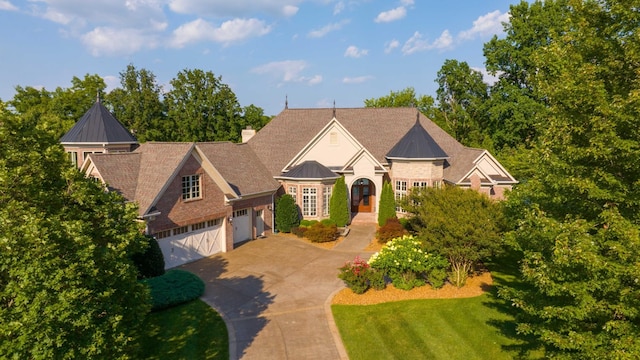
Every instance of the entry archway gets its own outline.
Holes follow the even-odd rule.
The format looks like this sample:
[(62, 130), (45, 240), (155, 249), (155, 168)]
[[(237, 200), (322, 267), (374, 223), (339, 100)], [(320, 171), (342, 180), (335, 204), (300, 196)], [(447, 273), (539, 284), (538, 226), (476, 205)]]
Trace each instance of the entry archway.
[(375, 187), (374, 183), (370, 180), (366, 178), (359, 178), (352, 184), (351, 189), (351, 213), (361, 213), (372, 212), (375, 207)]

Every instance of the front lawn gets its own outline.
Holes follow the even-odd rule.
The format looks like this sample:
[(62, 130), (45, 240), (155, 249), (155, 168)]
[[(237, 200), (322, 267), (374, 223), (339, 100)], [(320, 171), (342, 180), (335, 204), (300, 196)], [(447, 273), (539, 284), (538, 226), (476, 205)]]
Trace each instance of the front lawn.
[(144, 332), (141, 341), (141, 359), (192, 359), (196, 360), (203, 359), (229, 359), (229, 350), (228, 335), (225, 323), (218, 313), (200, 299), (150, 314), (142, 328)]

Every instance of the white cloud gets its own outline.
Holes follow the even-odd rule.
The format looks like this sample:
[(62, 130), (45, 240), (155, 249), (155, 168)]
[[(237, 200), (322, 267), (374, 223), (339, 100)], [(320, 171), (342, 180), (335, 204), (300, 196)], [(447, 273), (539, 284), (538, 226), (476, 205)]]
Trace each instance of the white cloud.
[(353, 77), (347, 77), (343, 78), (342, 82), (345, 84), (359, 84), (374, 79), (374, 77), (369, 75), (365, 76)]
[(402, 19), (406, 16), (406, 9), (403, 5), (394, 9), (386, 11), (379, 13), (377, 17), (373, 20), (377, 23), (390, 22)]
[(312, 30), (312, 31), (308, 33), (308, 36), (314, 38), (318, 38), (323, 37), (330, 32), (339, 30), (345, 25), (349, 23), (349, 20), (343, 20), (343, 21), (336, 23), (331, 23), (321, 28), (316, 30)]
[(106, 90), (107, 92), (111, 92), (113, 89), (117, 88), (120, 84), (120, 79), (118, 76), (110, 75), (104, 75), (106, 76), (102, 76), (102, 77), (106, 84), (107, 85)]
[(300, 74), (309, 66), (304, 60), (284, 60), (286, 61), (272, 62), (251, 69), (251, 72), (258, 74), (266, 74), (281, 79), (282, 82), (289, 82), (306, 83), (309, 85), (315, 85), (322, 82), (323, 79), (321, 75), (315, 75), (311, 77), (307, 77)]
[(112, 55), (126, 55), (134, 53), (144, 48), (155, 48), (158, 43), (156, 36), (137, 29), (125, 28), (98, 27), (80, 37), (82, 42), (90, 51), (93, 56)]
[(298, 6), (303, 0), (246, 0), (240, 1), (218, 0), (169, 0), (168, 3), (170, 9), (176, 13), (196, 15), (201, 16), (224, 17), (248, 17), (257, 14), (265, 13), (273, 15), (289, 17), (296, 14), (298, 10)]
[(349, 46), (346, 50), (344, 54), (345, 57), (359, 58), (368, 54), (368, 50), (366, 49), (359, 49), (358, 47), (354, 46)]
[(498, 10), (497, 10), (481, 16), (474, 21), (471, 29), (459, 33), (458, 37), (464, 40), (474, 39), (477, 35), (483, 37), (501, 33), (503, 29), (502, 23), (510, 21), (510, 13), (502, 13)]
[(400, 44), (398, 40), (394, 39), (389, 42), (385, 43), (385, 47), (384, 52), (388, 54), (388, 53), (392, 52), (395, 48), (399, 47)]
[(345, 8), (345, 5), (343, 1), (338, 1), (334, 7), (333, 11), (333, 15), (337, 15), (341, 13)]
[(494, 84), (498, 81), (499, 77), (502, 72), (498, 72), (497, 74), (493, 75), (487, 72), (486, 68), (471, 67), (472, 70), (475, 70), (481, 73), (483, 77), (483, 82), (490, 86)]
[(401, 4), (405, 6), (410, 6), (414, 4), (414, 0), (401, 0)]
[(5, 0), (0, 0), (0, 10), (11, 11), (15, 11), (19, 9), (9, 1)]
[(452, 47), (453, 39), (451, 35), (448, 30), (444, 30), (440, 37), (432, 42), (427, 41), (419, 32), (415, 32), (413, 36), (406, 41), (402, 48), (403, 54), (408, 55), (418, 52), (430, 50), (444, 50)]
[(271, 27), (266, 25), (262, 20), (252, 19), (235, 19), (223, 22), (218, 28), (211, 23), (199, 18), (191, 22), (182, 25), (173, 32), (173, 37), (170, 42), (170, 46), (180, 48), (190, 43), (205, 41), (211, 41), (227, 45), (253, 37), (263, 36), (271, 31)]

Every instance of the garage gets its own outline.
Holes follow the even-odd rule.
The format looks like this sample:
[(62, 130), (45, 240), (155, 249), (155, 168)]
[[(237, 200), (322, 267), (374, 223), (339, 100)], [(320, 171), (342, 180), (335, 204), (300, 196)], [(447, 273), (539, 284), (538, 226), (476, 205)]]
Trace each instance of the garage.
[(252, 234), (251, 209), (247, 208), (248, 209), (244, 209), (233, 211), (232, 223), (233, 229), (233, 240), (234, 244), (240, 242), (252, 239)]
[(195, 230), (157, 240), (164, 256), (165, 264), (165, 269), (171, 268), (203, 258), (213, 255), (222, 251), (225, 238), (223, 223), (222, 218), (191, 226), (188, 228)]

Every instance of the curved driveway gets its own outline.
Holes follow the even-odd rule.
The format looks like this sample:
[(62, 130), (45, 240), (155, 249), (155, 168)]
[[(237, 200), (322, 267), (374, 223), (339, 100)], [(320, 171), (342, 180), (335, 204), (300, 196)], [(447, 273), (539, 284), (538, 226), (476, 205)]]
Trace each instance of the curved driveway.
[(186, 265), (181, 267), (200, 276), (207, 285), (202, 299), (218, 311), (224, 319), (229, 333), (230, 359), (348, 359), (331, 315), (330, 302), (334, 293), (344, 287), (342, 281), (337, 278), (338, 268), (358, 255), (366, 258), (372, 253), (363, 251), (374, 236), (375, 229), (374, 225), (353, 225), (349, 234), (342, 243), (331, 250), (318, 248), (288, 236), (276, 235), (248, 242), (228, 253), (221, 254)]

